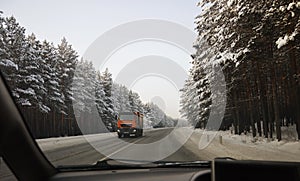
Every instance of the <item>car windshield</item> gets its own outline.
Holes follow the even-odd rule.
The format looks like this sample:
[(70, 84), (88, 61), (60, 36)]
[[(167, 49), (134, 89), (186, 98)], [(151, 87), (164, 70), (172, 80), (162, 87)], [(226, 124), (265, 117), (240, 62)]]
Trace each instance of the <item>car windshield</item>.
[(71, 165), (90, 165), (109, 159), (122, 162), (126, 160), (133, 164), (161, 162), (210, 161), (218, 157), (230, 157), (236, 159), (291, 161), (300, 161), (300, 0), (270, 0), (262, 1), (232, 0), (142, 1), (138, 0), (100, 1), (25, 1), (17, 0), (1, 2), (0, 23), (0, 70), (22, 115), (33, 137), (51, 163), (56, 167), (67, 167)]

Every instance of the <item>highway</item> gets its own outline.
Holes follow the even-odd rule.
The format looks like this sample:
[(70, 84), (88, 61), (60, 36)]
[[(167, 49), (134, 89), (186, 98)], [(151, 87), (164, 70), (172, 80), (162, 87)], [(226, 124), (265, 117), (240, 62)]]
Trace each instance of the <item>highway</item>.
[[(132, 160), (157, 161), (154, 159), (161, 159), (167, 161), (199, 160), (199, 157), (186, 148), (189, 146), (185, 143), (182, 147), (178, 141), (178, 137), (170, 136), (173, 130), (172, 128), (166, 128), (160, 129), (145, 130), (143, 137), (133, 138), (134, 137), (126, 138), (117, 138), (117, 133), (93, 135), (85, 137), (73, 137), (69, 139), (59, 138), (52, 138), (37, 141), (46, 156), (54, 166), (65, 165), (93, 164), (100, 160), (103, 160), (109, 158), (118, 158), (128, 160)], [(12, 176), (2, 162), (1, 169), (0, 180), (13, 180)], [(163, 139), (171, 144), (159, 143)], [(133, 147), (138, 146), (138, 150)]]
[[(131, 160), (154, 161), (160, 160), (169, 161), (184, 161), (207, 160), (212, 160), (216, 157), (230, 157), (238, 159), (256, 159), (282, 161), (292, 161), (299, 160), (300, 154), (299, 150), (300, 148), (299, 142), (288, 144), (268, 143), (262, 142), (254, 143), (245, 141), (243, 136), (231, 135), (226, 136), (220, 141), (219, 136), (213, 137), (212, 133), (208, 132), (204, 134), (203, 131), (195, 131), (190, 128), (162, 128), (156, 129), (145, 130), (144, 136), (136, 138), (118, 138), (116, 133), (108, 133), (92, 135), (68, 137), (41, 139), (36, 141), (54, 166), (64, 165), (65, 166), (72, 165), (93, 164), (99, 161), (110, 158), (122, 160)], [(11, 180), (16, 180), (10, 172), (0, 157), (0, 181)], [(205, 140), (212, 140), (205, 149), (199, 149), (199, 142), (204, 135)]]
[[(44, 151), (48, 159), (56, 166), (61, 165), (88, 164), (92, 164), (100, 160), (103, 160), (109, 157), (114, 158), (118, 158), (128, 160), (148, 160), (149, 154), (153, 153), (155, 148), (148, 150), (132, 150), (135, 145), (139, 146), (140, 145), (139, 149), (147, 146), (151, 144), (155, 146), (161, 144), (156, 142), (171, 134), (169, 133), (174, 129), (168, 128), (166, 129), (160, 129), (146, 130), (143, 136), (136, 138), (132, 137), (128, 138), (117, 138), (116, 134), (109, 135), (96, 137), (91, 136), (86, 138), (88, 141), (83, 139), (77, 140), (78, 144), (74, 144), (61, 147)], [(200, 158), (195, 155), (187, 149), (187, 145), (184, 145), (176, 151), (163, 159), (164, 160), (182, 161), (183, 160), (196, 160)], [(161, 146), (157, 152), (158, 154), (166, 149), (170, 149), (169, 147)], [(154, 154), (151, 161), (156, 158)], [(174, 137), (173, 142), (177, 141)], [(152, 152), (150, 153), (145, 153), (145, 151)], [(140, 154), (140, 157), (137, 155)]]

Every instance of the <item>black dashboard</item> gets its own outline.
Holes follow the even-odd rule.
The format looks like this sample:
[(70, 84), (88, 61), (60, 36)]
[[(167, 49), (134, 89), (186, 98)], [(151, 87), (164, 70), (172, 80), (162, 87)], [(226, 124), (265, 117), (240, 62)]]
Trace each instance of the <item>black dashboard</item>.
[(50, 180), (55, 181), (71, 181), (92, 180), (90, 181), (99, 180), (113, 180), (117, 181), (120, 180), (124, 181), (141, 180), (147, 181), (172, 180), (176, 181), (177, 180), (192, 180), (211, 181), (211, 173), (210, 169), (184, 168), (154, 168), (146, 169), (129, 169), (115, 170), (93, 171), (67, 172), (59, 173)]
[(204, 168), (195, 167), (165, 168), (157, 168), (123, 169), (104, 170), (86, 171), (75, 171), (61, 172), (52, 177), (50, 181), (71, 181), (92, 180), (90, 181), (99, 180), (109, 180), (116, 181), (120, 180), (124, 181), (141, 180), (149, 181), (172, 180), (177, 181), (181, 180), (198, 181), (264, 181), (268, 180), (277, 181), (300, 181), (300, 167), (299, 163), (283, 162), (243, 160), (222, 159), (215, 159), (210, 167)]

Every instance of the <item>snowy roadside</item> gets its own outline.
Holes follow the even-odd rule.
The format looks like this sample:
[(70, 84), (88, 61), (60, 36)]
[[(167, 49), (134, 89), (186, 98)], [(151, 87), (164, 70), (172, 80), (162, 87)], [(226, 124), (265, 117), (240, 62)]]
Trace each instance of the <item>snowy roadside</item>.
[(78, 145), (84, 143), (88, 143), (87, 138), (89, 141), (94, 140), (105, 139), (113, 137), (117, 136), (116, 135), (116, 133), (102, 133), (100, 134), (94, 134), (82, 136), (83, 135), (77, 136), (64, 137), (60, 137), (41, 139), (36, 139), (37, 142), (40, 147), (43, 151), (46, 151), (53, 150), (65, 147), (70, 147)]
[[(92, 141), (106, 140), (110, 138), (117, 137), (117, 133), (115, 132), (112, 132), (108, 133), (104, 133), (96, 134), (75, 136), (63, 137), (59, 137), (40, 139), (36, 139), (36, 141), (40, 147), (43, 151), (48, 151), (57, 149), (65, 147), (70, 147), (75, 146), (80, 144), (85, 143)], [(144, 129), (145, 132), (153, 131), (153, 129)], [(157, 130), (159, 129), (154, 129)]]
[[(251, 135), (234, 135), (229, 132), (231, 131), (209, 131), (197, 130), (190, 128), (193, 133), (189, 140), (188, 139), (186, 148), (192, 152), (197, 155), (202, 159), (211, 160), (217, 157), (231, 157), (237, 159), (263, 160), (286, 161), (300, 161), (300, 142), (296, 140), (296, 138), (292, 127), (290, 128), (285, 128), (288, 130), (283, 130), (283, 140), (279, 142), (276, 140), (271, 140), (264, 138), (259, 138), (253, 139)], [(203, 149), (199, 149), (198, 145), (200, 140), (201, 136), (205, 136), (205, 139), (213, 139), (208, 146)], [(213, 138), (214, 133), (217, 135)]]

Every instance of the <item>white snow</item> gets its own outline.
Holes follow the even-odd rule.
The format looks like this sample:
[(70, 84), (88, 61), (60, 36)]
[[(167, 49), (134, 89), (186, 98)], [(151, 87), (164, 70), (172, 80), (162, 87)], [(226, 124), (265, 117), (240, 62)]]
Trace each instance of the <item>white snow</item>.
[(83, 135), (78, 136), (62, 137), (51, 138), (41, 139), (36, 139), (37, 142), (40, 147), (43, 151), (54, 150), (60, 148), (68, 147), (77, 145), (83, 143), (87, 143), (86, 139), (87, 137), (89, 141), (94, 139), (96, 140), (100, 138), (106, 139), (111, 137), (115, 137), (117, 136), (116, 133), (102, 133), (100, 134), (96, 134), (81, 136)]
[(18, 65), (13, 62), (12, 61), (7, 59), (4, 59), (0, 61), (0, 65), (2, 65), (6, 67), (14, 67), (17, 71), (18, 69)]
[(291, 35), (287, 35), (287, 34), (283, 37), (279, 37), (277, 41), (276, 42), (277, 48), (279, 49), (287, 44), (288, 44), (289, 41), (293, 41), (295, 36), (297, 35), (297, 33), (295, 30)]
[(31, 106), (32, 104), (28, 101), (24, 102), (22, 102), (21, 105), (24, 106)]
[(291, 12), (291, 16), (294, 17), (295, 15), (295, 14), (292, 10)]
[(284, 6), (280, 6), (279, 9), (279, 10), (283, 12), (285, 9), (285, 7)]
[(56, 81), (52, 80), (48, 81), (53, 85), (59, 86), (58, 85), (60, 84)]
[(45, 113), (47, 113), (52, 110), (47, 106), (45, 105), (39, 105), (40, 110), (44, 112)]
[(29, 88), (25, 90), (17, 88), (16, 91), (18, 91), (18, 92), (30, 95), (35, 95), (35, 91), (31, 88)]
[(287, 10), (291, 10), (292, 9), (294, 5), (297, 5), (295, 4), (297, 3), (293, 2), (289, 4), (287, 8)]
[(228, 7), (232, 6), (232, 5), (234, 1), (235, 0), (229, 0), (227, 3)]
[[(197, 152), (201, 157), (201, 154), (208, 157), (208, 159), (214, 159), (214, 157), (231, 157), (237, 159), (267, 160), (284, 161), (300, 161), (300, 143), (297, 139), (296, 126), (291, 126), (289, 127), (282, 127), (282, 140), (278, 142), (276, 139), (274, 139), (259, 137), (253, 138), (251, 134), (243, 135), (237, 135), (231, 134), (231, 131), (208, 131), (198, 130), (194, 130), (194, 135), (190, 138), (195, 148), (190, 147), (191, 151), (195, 152), (195, 149), (198, 148)], [(205, 136), (205, 139), (209, 139), (210, 143), (207, 147), (202, 150), (199, 150), (198, 146), (201, 136)], [(217, 135), (214, 138), (213, 135)], [(222, 139), (222, 144), (220, 140), (220, 139)]]
[(12, 93), (15, 98), (19, 98), (20, 96), (16, 91), (12, 91)]
[(276, 42), (278, 50), (279, 49), (283, 46), (287, 44), (288, 40), (288, 36), (286, 34), (284, 38), (280, 37)]

